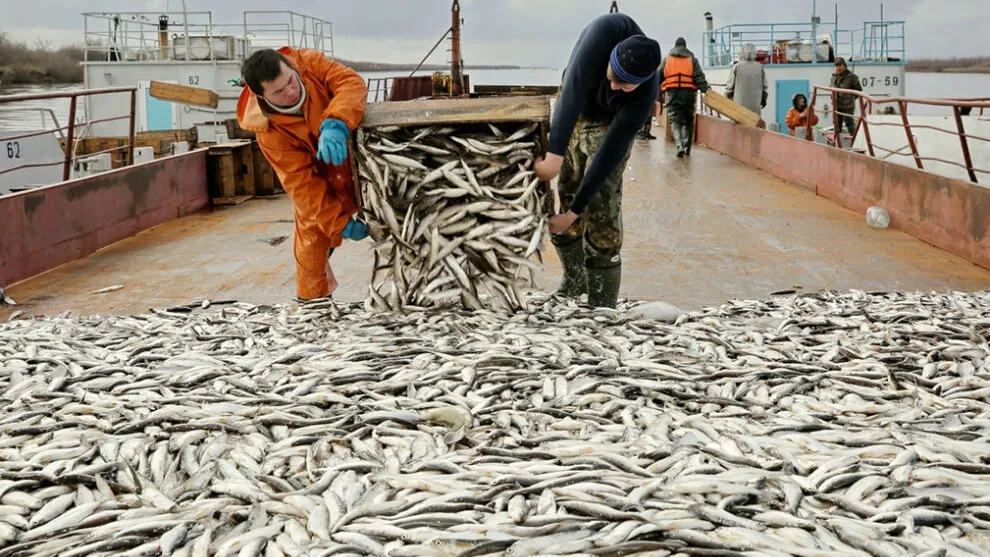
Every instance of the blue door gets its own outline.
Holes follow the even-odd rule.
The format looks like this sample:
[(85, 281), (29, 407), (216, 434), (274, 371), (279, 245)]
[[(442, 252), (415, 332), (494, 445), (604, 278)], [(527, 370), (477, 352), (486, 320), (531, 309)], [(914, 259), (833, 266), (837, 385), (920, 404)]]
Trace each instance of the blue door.
[(775, 99), (776, 99), (776, 120), (780, 125), (780, 132), (788, 135), (789, 131), (786, 125), (786, 116), (788, 112), (793, 105), (793, 99), (796, 94), (804, 94), (810, 100), (810, 87), (809, 80), (806, 79), (802, 80), (780, 80), (776, 81)]
[(155, 98), (150, 95), (150, 89), (145, 89), (146, 101), (147, 125), (148, 131), (170, 130), (174, 127), (172, 121), (173, 103)]

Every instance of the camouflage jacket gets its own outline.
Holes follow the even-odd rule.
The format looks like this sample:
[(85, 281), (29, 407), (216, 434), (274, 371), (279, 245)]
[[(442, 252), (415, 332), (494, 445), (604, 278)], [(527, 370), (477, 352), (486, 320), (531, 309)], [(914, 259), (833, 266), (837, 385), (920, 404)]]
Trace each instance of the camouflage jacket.
[[(833, 74), (830, 83), (830, 87), (850, 90), (863, 91), (858, 76), (848, 69), (840, 74)], [(857, 103), (857, 96), (849, 94), (837, 94), (836, 110), (849, 114), (853, 114)]]

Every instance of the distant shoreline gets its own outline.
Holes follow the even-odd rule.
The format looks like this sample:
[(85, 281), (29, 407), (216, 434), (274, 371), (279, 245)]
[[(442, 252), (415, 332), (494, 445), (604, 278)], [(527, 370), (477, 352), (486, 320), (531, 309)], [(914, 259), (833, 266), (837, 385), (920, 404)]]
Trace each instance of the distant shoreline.
[[(357, 71), (385, 71), (410, 72), (417, 68), (417, 64), (399, 63), (385, 63), (362, 61), (350, 61), (338, 58), (337, 61)], [(482, 70), (513, 70), (526, 69), (517, 65), (494, 64), (492, 65), (464, 65), (463, 71), (469, 71), (473, 69)], [(429, 64), (425, 64), (419, 67), (418, 71), (450, 71), (450, 65)]]
[[(57, 49), (31, 47), (27, 43), (11, 41), (4, 32), (0, 30), (0, 85), (38, 85), (42, 84), (61, 85), (83, 82), (83, 72), (80, 63), (84, 58), (84, 50), (82, 46), (69, 46)], [(337, 58), (337, 61), (359, 72), (410, 72), (418, 67), (416, 63), (387, 63), (368, 61), (354, 61)], [(519, 65), (499, 64), (472, 64), (464, 66), (464, 71), (477, 70), (513, 70), (526, 69)], [(420, 66), (418, 71), (449, 71), (449, 65), (425, 64)]]
[[(83, 82), (81, 69), (77, 78), (73, 79), (55, 79), (50, 72), (32, 66), (26, 71), (19, 67), (8, 67), (0, 66), (0, 86), (29, 85), (65, 85)], [(359, 72), (395, 72), (394, 76), (388, 77), (403, 77), (417, 68), (416, 64), (400, 64), (365, 62), (353, 63), (338, 59), (339, 62)], [(503, 70), (546, 69), (544, 68), (533, 68), (514, 65), (467, 65), (462, 69), (466, 74), (473, 70)], [(417, 69), (417, 73), (437, 71), (445, 71), (449, 73), (450, 67), (446, 65), (423, 65)], [(9, 81), (6, 78), (8, 74), (13, 75), (14, 79)]]
[(948, 68), (946, 69), (906, 69), (906, 73), (918, 73), (935, 74), (939, 73), (952, 74), (990, 74), (990, 68)]
[(969, 57), (967, 58), (929, 59), (921, 59), (908, 61), (905, 67), (906, 72), (923, 73), (950, 73), (979, 74), (990, 73), (990, 57)]

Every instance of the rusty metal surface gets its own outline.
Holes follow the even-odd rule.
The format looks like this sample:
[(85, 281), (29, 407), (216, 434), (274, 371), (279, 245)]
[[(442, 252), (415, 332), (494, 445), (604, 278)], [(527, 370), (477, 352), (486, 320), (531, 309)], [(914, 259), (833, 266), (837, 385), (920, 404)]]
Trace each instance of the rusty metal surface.
[[(826, 289), (977, 290), (990, 286), (990, 272), (896, 230), (871, 230), (860, 214), (707, 149), (696, 148), (689, 159), (675, 159), (672, 146), (661, 140), (636, 143), (624, 184), (625, 236), (622, 296), (634, 298), (669, 301), (685, 309), (717, 304), (733, 298), (765, 298), (773, 291), (796, 288), (800, 293)], [(291, 204), (284, 195), (193, 215), (159, 226), (57, 270), (9, 288), (9, 293), (28, 314), (54, 314), (67, 310), (79, 313), (130, 313), (202, 299), (238, 299), (254, 303), (286, 303), (295, 296)], [(341, 286), (335, 297), (344, 301), (364, 300), (370, 275), (371, 245), (367, 240), (358, 244), (348, 241), (333, 254), (332, 263)], [(555, 288), (560, 275), (559, 264), (548, 242), (545, 247), (546, 270), (536, 277), (542, 290)], [(105, 294), (89, 294), (96, 289), (119, 284), (125, 288)], [(0, 308), (0, 319), (11, 312)]]
[[(396, 77), (393, 79), (388, 99), (390, 102), (412, 100), (420, 98), (435, 96), (433, 81), (433, 75), (424, 75), (426, 76)], [(470, 80), (468, 74), (462, 74), (465, 92), (470, 90)]]
[(199, 150), (89, 177), (0, 197), (0, 275), (0, 285), (7, 285), (84, 256), (145, 229), (196, 211), (208, 205), (209, 200), (206, 182), (206, 150)]

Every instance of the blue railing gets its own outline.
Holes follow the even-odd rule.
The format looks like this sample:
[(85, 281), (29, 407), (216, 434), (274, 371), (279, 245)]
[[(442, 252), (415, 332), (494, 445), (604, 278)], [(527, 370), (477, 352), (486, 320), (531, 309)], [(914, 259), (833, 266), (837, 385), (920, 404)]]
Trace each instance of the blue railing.
[(843, 57), (851, 64), (905, 64), (905, 26), (903, 21), (887, 21), (883, 22), (864, 22), (861, 29), (839, 29), (836, 23), (784, 23), (728, 25), (702, 35), (701, 57), (704, 68), (728, 67), (738, 59), (743, 46), (750, 43), (756, 46), (758, 61), (767, 64), (831, 64), (836, 57)]

